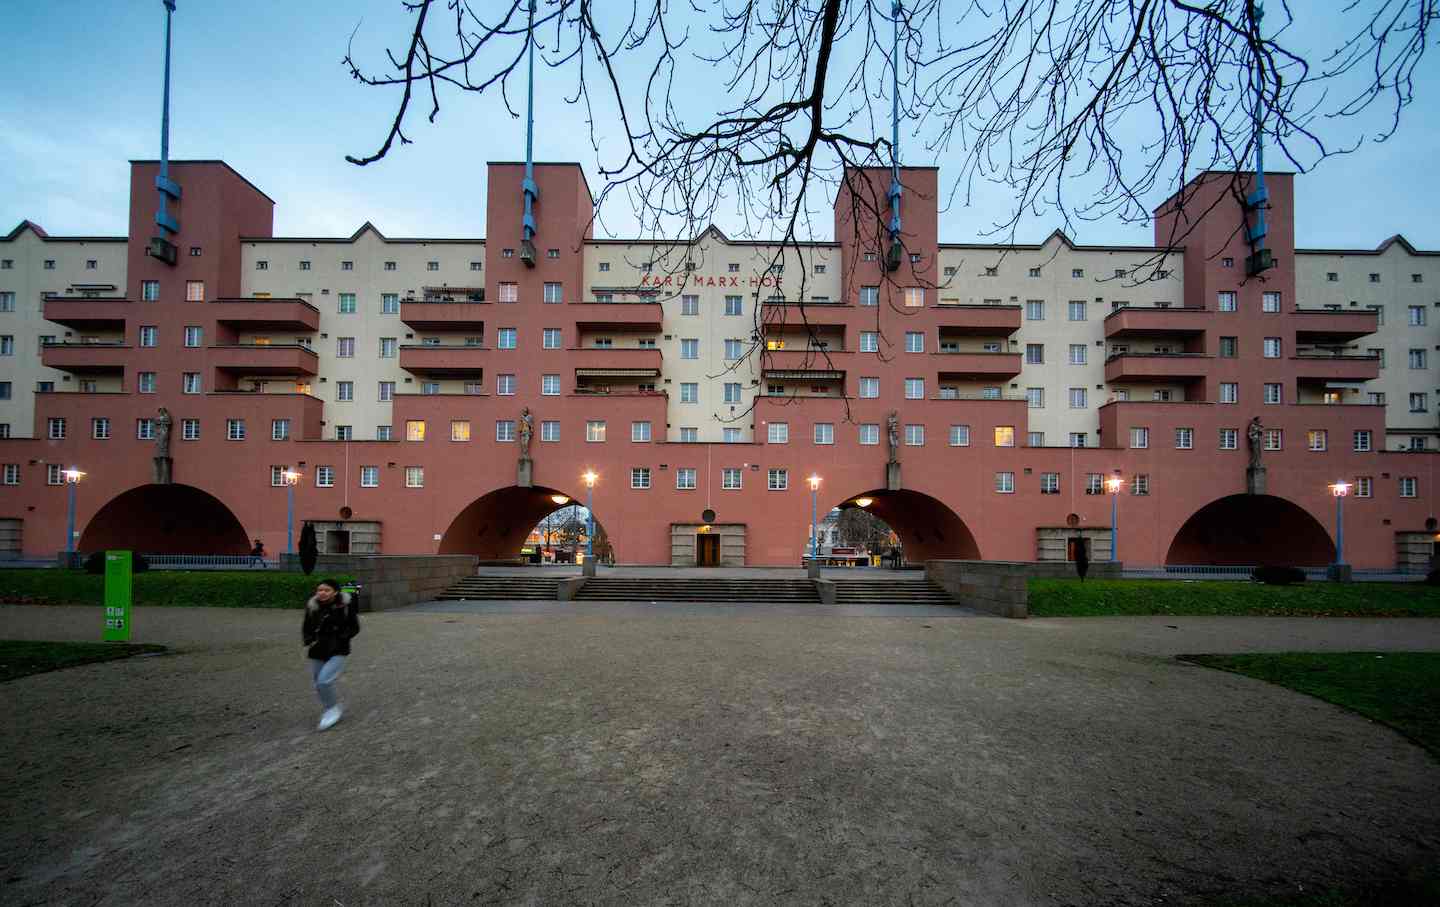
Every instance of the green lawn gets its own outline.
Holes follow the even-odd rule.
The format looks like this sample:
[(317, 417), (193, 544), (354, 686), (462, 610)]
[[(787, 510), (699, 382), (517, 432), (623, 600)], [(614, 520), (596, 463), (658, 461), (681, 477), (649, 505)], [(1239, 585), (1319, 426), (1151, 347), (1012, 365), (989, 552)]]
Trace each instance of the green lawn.
[[(301, 608), (322, 576), (256, 570), (252, 571), (153, 571), (135, 574), (133, 580), (133, 605), (145, 607), (166, 606)], [(102, 604), (104, 576), (77, 571), (50, 569), (0, 569), (0, 603), (69, 604)], [(333, 577), (344, 582), (349, 577)]]
[(1035, 617), (1130, 616), (1313, 616), (1440, 617), (1440, 588), (1419, 583), (1351, 583), (1309, 582), (1288, 586), (1271, 586), (1251, 582), (1217, 581), (1033, 579), (1029, 581), (1029, 614)]
[(166, 647), (157, 645), (104, 643), (41, 642), (0, 640), (0, 683), (30, 675), (92, 663), (125, 658), (140, 654), (164, 652)]

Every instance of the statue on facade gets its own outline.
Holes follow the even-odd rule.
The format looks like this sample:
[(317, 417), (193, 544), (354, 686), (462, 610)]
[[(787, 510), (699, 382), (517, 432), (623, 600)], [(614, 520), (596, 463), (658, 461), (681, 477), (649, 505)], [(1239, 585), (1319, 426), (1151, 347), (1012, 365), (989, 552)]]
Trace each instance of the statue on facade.
[(154, 421), (154, 439), (157, 458), (170, 458), (170, 440), (171, 428), (173, 420), (165, 407), (159, 407), (158, 416)]
[(522, 409), (520, 432), (520, 458), (527, 461), (530, 457), (530, 445), (533, 434), (533, 417), (528, 407)]
[(897, 412), (891, 411), (887, 418), (887, 429), (888, 435), (889, 457), (890, 462), (899, 462), (898, 457), (900, 440), (898, 416)]
[(1254, 469), (1260, 468), (1263, 449), (1264, 428), (1258, 415), (1251, 420), (1247, 429), (1247, 438), (1249, 454), (1249, 468)]

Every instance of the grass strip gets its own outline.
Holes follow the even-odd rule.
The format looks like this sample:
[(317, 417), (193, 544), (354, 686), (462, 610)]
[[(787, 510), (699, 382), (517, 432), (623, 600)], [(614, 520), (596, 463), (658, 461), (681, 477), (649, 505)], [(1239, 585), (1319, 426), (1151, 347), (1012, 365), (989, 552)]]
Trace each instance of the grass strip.
[(147, 653), (158, 653), (166, 651), (164, 646), (145, 644), (111, 643), (89, 643), (0, 640), (0, 682), (7, 682), (21, 677), (93, 663), (121, 659)]
[[(231, 607), (300, 609), (323, 576), (257, 570), (252, 571), (149, 571), (135, 574), (132, 583), (133, 605), (139, 607)], [(0, 569), (0, 603), (80, 605), (100, 605), (103, 600), (104, 577), (79, 571), (52, 569)], [(333, 577), (343, 582), (350, 577)]]
[(1034, 617), (1139, 616), (1440, 617), (1440, 587), (1417, 583), (1349, 583), (1309, 582), (1285, 587), (1230, 581), (1123, 580), (1032, 579), (1028, 582), (1030, 615)]

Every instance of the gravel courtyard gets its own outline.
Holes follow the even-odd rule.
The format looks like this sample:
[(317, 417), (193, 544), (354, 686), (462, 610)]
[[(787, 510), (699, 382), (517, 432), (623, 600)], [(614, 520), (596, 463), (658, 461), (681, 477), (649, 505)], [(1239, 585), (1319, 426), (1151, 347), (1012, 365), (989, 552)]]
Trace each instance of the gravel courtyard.
[[(1440, 763), (1390, 730), (1297, 693), (1173, 660), (1175, 653), (1306, 650), (1440, 650), (1440, 621), (1163, 618), (1004, 621), (942, 610), (606, 605), (459, 605), (368, 615), (340, 687), (348, 714), (333, 731), (319, 733), (294, 611), (150, 609), (137, 612), (135, 641), (172, 645), (174, 653), (43, 674), (0, 685), (3, 731), (0, 903), (11, 905), (806, 904), (1135, 905), (1198, 903), (1230, 892), (1286, 892), (1391, 875), (1440, 861)], [(98, 640), (99, 609), (0, 605), (0, 638)]]

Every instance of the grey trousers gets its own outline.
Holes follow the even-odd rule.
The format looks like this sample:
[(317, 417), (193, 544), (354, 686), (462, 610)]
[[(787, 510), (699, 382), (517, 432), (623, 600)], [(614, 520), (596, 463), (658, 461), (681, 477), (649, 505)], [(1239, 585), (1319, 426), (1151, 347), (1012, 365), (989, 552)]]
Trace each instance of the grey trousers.
[(337, 701), (334, 685), (346, 661), (347, 656), (336, 655), (324, 661), (316, 659), (307, 659), (310, 665), (315, 688), (322, 705), (327, 709), (335, 706)]

